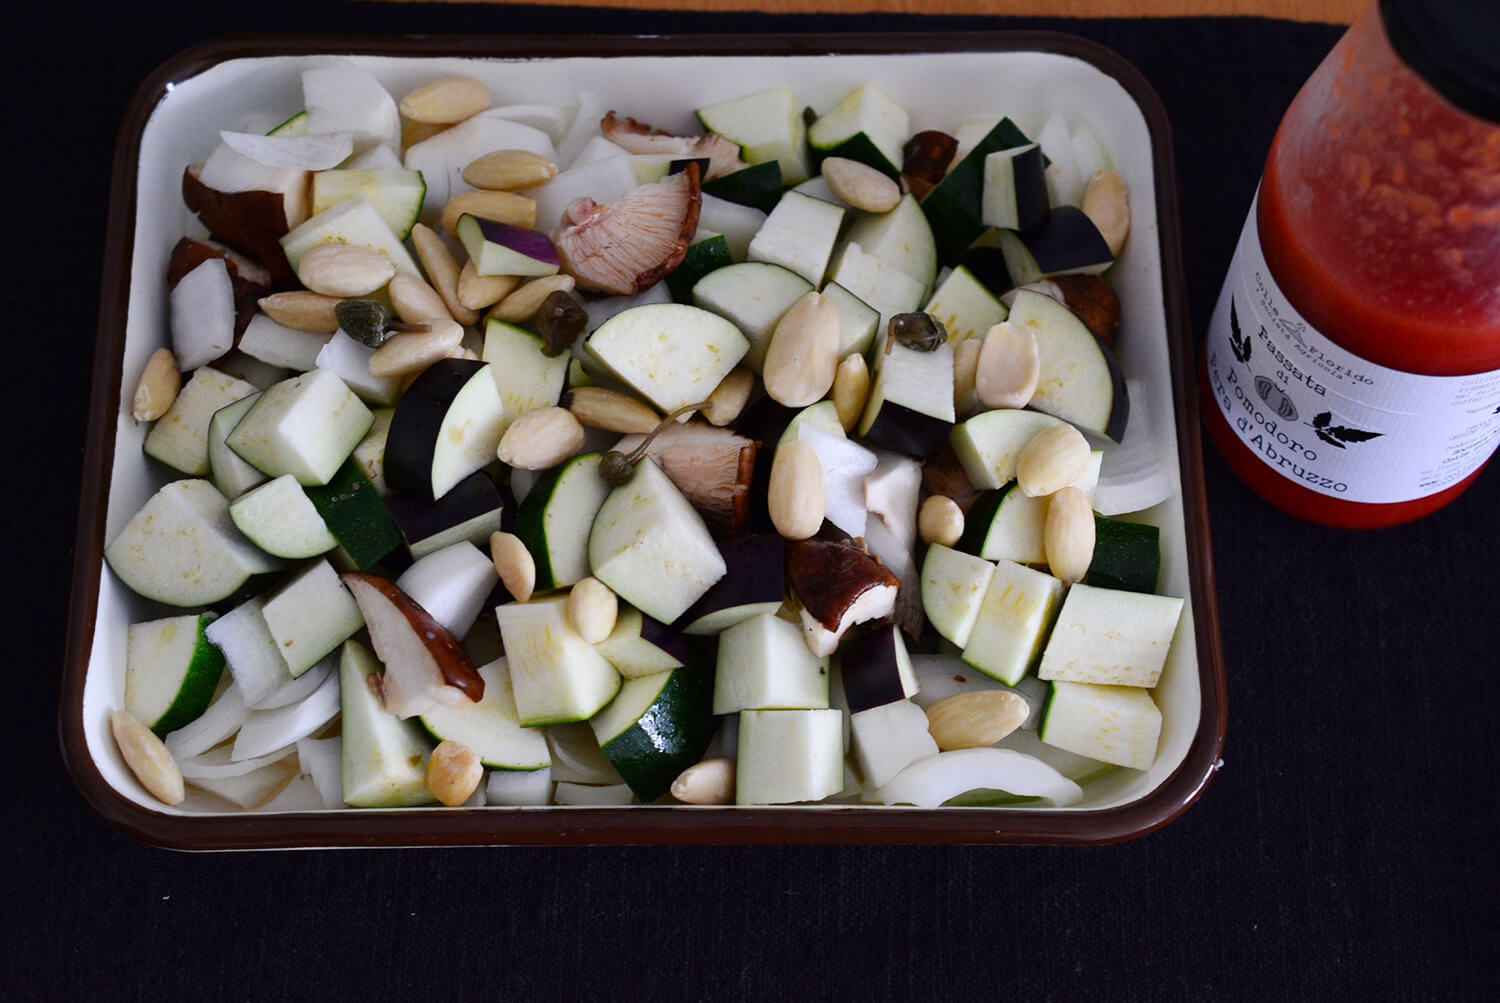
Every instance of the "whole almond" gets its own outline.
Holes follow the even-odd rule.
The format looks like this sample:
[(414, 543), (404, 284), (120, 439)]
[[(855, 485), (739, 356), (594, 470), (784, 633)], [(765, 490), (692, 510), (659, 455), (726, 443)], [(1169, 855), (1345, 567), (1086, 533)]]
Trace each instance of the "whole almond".
[(534, 559), (521, 540), (513, 534), (498, 531), (491, 534), (490, 545), (492, 560), (501, 582), (516, 601), (524, 603), (530, 599), (535, 587), (536, 571)]
[(448, 309), (442, 298), (434, 289), (418, 276), (403, 272), (396, 275), (388, 285), (387, 291), (396, 314), (404, 322), (412, 324), (434, 321), (447, 321), (452, 319)]
[(606, 431), (628, 434), (649, 434), (661, 421), (661, 416), (650, 406), (630, 396), (606, 388), (585, 386), (572, 388), (564, 395), (563, 404), (582, 425)]
[(796, 440), (777, 449), (770, 472), (767, 497), (770, 518), (778, 533), (788, 540), (802, 540), (813, 536), (821, 527), (826, 511), (826, 498), (822, 467), (816, 453), (805, 443)]
[(399, 105), (400, 114), (410, 121), (435, 124), (451, 124), (461, 122), (490, 107), (491, 99), (486, 87), (475, 79), (459, 76), (453, 76), (432, 81), (405, 95)]
[(468, 325), (478, 323), (479, 316), (478, 312), (464, 306), (457, 298), (457, 285), (461, 272), (457, 259), (439, 234), (426, 225), (419, 223), (412, 228), (411, 239), (432, 286), (446, 306), (451, 317), (460, 324)]
[(673, 782), (670, 789), (671, 796), (684, 804), (697, 805), (726, 805), (734, 802), (736, 767), (734, 760), (726, 758), (705, 759), (685, 769)]
[(444, 805), (454, 807), (464, 804), (473, 794), (483, 778), (483, 765), (477, 752), (468, 746), (452, 740), (444, 740), (434, 748), (429, 758), (426, 776), (427, 789)]
[(566, 608), (568, 618), (574, 629), (583, 639), (593, 644), (603, 642), (613, 631), (618, 615), (618, 600), (616, 594), (607, 586), (596, 578), (590, 576), (584, 578), (574, 585), (569, 594)]
[(572, 292), (577, 283), (572, 275), (559, 274), (535, 278), (527, 281), (495, 306), (487, 316), (491, 318), (514, 324), (524, 323), (533, 319), (548, 295), (556, 291)]
[(863, 356), (856, 352), (846, 357), (838, 364), (831, 390), (831, 396), (841, 424), (845, 432), (851, 432), (864, 410), (868, 399), (871, 382), (868, 367)]
[(535, 226), (536, 214), (536, 204), (534, 200), (526, 196), (506, 191), (491, 191), (477, 190), (462, 193), (450, 199), (444, 206), (441, 213), (441, 221), (444, 231), (451, 236), (456, 235), (456, 227), (461, 216), (466, 214), (527, 229)]
[(1087, 441), (1079, 431), (1070, 424), (1062, 423), (1045, 429), (1033, 436), (1022, 449), (1016, 460), (1016, 479), (1023, 493), (1031, 497), (1050, 495), (1077, 480), (1087, 469), (1091, 456), (1091, 451)]
[(813, 290), (797, 300), (777, 324), (772, 334), (762, 367), (762, 377), (767, 394), (779, 403), (789, 407), (804, 407), (822, 399), (831, 387), (839, 361), (838, 351), (840, 336), (839, 315), (835, 301)]
[(318, 334), (331, 334), (339, 330), (339, 323), (334, 312), (341, 298), (303, 290), (276, 293), (259, 299), (258, 304), (262, 312), (281, 325), (304, 332)]
[(424, 333), (400, 333), (393, 336), (373, 352), (369, 359), (368, 368), (371, 375), (377, 377), (389, 377), (418, 373), (440, 359), (450, 357), (451, 353), (462, 346), (464, 329), (454, 321), (435, 319), (428, 322), (431, 330)]
[(1019, 728), (1029, 716), (1029, 706), (1024, 698), (1012, 691), (995, 689), (964, 692), (941, 700), (926, 709), (929, 732), (940, 750), (945, 751), (992, 746)]
[(1080, 208), (1093, 221), (1108, 245), (1112, 255), (1118, 257), (1129, 234), (1131, 219), (1128, 191), (1124, 178), (1115, 171), (1097, 171), (1088, 179), (1082, 196)]
[(463, 180), (476, 188), (486, 190), (517, 191), (537, 187), (553, 179), (558, 173), (557, 164), (529, 150), (504, 149), (491, 152), (469, 163), (462, 171)]
[(962, 509), (950, 498), (940, 495), (932, 495), (923, 502), (918, 513), (918, 534), (924, 543), (955, 547), (963, 535), (965, 519)]
[(822, 162), (821, 173), (834, 195), (856, 209), (877, 213), (889, 212), (901, 199), (901, 191), (895, 181), (882, 172), (861, 162), (839, 157), (828, 157)]
[(1034, 332), (1002, 322), (991, 327), (984, 336), (974, 372), (974, 388), (979, 401), (987, 408), (1023, 408), (1030, 401), (1037, 387), (1040, 374), (1040, 355), (1038, 341)]
[(982, 352), (983, 338), (971, 337), (957, 342), (954, 346), (954, 362), (955, 406), (957, 415), (962, 418), (978, 413), (983, 407), (979, 399), (975, 384), (979, 360)]
[(709, 423), (717, 427), (723, 427), (734, 421), (744, 409), (754, 388), (756, 375), (745, 367), (737, 367), (728, 373), (707, 399), (707, 406), (702, 413)]
[(497, 458), (510, 466), (530, 470), (542, 470), (554, 467), (577, 454), (584, 444), (584, 428), (570, 411), (560, 407), (550, 406), (527, 412), (511, 423), (502, 436), (497, 449)]
[(311, 291), (333, 297), (346, 298), (366, 296), (385, 286), (395, 274), (395, 265), (381, 253), (367, 248), (344, 244), (326, 244), (311, 249), (301, 256), (297, 269), (298, 279)]
[(153, 421), (160, 418), (171, 408), (181, 388), (181, 377), (175, 358), (170, 350), (160, 346), (152, 354), (143, 370), (132, 400), (132, 417), (138, 421)]
[(465, 262), (461, 270), (456, 289), (457, 298), (463, 306), (476, 311), (482, 310), (499, 302), (516, 289), (524, 280), (519, 276), (483, 276), (478, 273), (472, 260)]
[(1068, 485), (1049, 497), (1043, 535), (1044, 551), (1052, 576), (1070, 583), (1082, 580), (1091, 564), (1096, 541), (1096, 527), (1091, 507), (1086, 497), (1080, 489)]
[(183, 777), (171, 754), (161, 740), (135, 716), (125, 711), (114, 711), (110, 717), (111, 732), (126, 764), (145, 788), (159, 800), (168, 805), (176, 805), (184, 801), (185, 793)]

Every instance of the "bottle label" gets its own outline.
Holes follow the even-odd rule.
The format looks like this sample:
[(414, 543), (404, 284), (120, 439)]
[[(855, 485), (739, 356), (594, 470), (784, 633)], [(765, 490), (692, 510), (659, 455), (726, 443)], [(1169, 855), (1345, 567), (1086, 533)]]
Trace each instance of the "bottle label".
[(1362, 503), (1397, 503), (1426, 497), (1458, 483), (1479, 468), (1500, 444), (1500, 370), (1455, 378), (1416, 375), (1379, 366), (1341, 348), (1317, 331), (1291, 306), (1271, 276), (1257, 235), (1256, 208), (1252, 206), (1209, 328), (1204, 350), (1210, 388), (1217, 406), (1239, 439), (1269, 466), (1303, 486), (1327, 496)]

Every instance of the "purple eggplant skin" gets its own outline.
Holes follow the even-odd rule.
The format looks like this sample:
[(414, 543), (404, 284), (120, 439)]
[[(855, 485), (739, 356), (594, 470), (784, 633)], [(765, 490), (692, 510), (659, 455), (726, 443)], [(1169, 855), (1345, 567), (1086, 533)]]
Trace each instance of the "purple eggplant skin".
[(900, 643), (895, 623), (881, 620), (845, 646), (840, 656), (840, 666), (845, 694), (850, 712), (854, 713), (906, 699), (898, 665), (896, 644)]
[(884, 447), (921, 460), (938, 453), (948, 440), (953, 427), (952, 423), (889, 401), (883, 401), (876, 417), (869, 430), (858, 438), (865, 443)]
[(640, 637), (687, 666), (706, 664), (713, 665), (716, 648), (706, 642), (716, 642), (716, 638), (695, 637), (683, 634), (676, 629), (642, 613), (641, 620)]
[(555, 246), (545, 233), (530, 230), (501, 222), (475, 217), (480, 233), (486, 242), (496, 244), (532, 259), (550, 265), (560, 265), (560, 259)]
[(393, 492), (432, 501), (432, 461), (443, 423), (455, 397), (486, 364), (480, 361), (463, 359), (443, 359), (434, 363), (421, 373), (400, 400), (391, 421), (384, 458), (384, 474), (387, 484)]
[(1036, 260), (1044, 275), (1059, 274), (1083, 268), (1096, 268), (1114, 261), (1107, 242), (1091, 219), (1080, 209), (1074, 206), (1055, 207), (1039, 224), (1021, 233), (1021, 239)]
[(464, 479), (437, 501), (396, 494), (387, 498), (387, 506), (409, 548), (460, 525), (499, 510), (502, 514), (514, 510), (514, 504), (508, 504), (505, 495), (483, 471), (477, 471)]
[(716, 542), (727, 567), (726, 574), (673, 624), (673, 629), (685, 631), (703, 617), (737, 606), (783, 601), (785, 597), (785, 540), (775, 533), (723, 540)]

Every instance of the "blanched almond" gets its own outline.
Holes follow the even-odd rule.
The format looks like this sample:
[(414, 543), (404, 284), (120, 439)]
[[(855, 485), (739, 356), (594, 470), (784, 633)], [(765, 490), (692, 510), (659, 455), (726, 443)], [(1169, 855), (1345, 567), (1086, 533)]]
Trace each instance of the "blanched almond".
[(796, 440), (777, 449), (770, 472), (767, 501), (771, 520), (780, 535), (789, 540), (802, 540), (813, 536), (821, 526), (826, 512), (826, 495), (821, 464), (815, 452), (805, 443)]
[(1128, 191), (1123, 177), (1115, 171), (1097, 171), (1089, 178), (1082, 196), (1080, 208), (1095, 223), (1114, 256), (1118, 257), (1129, 234), (1131, 219)]
[(441, 296), (429, 285), (418, 276), (402, 272), (393, 277), (387, 288), (395, 312), (403, 322), (414, 324), (438, 320), (446, 321), (453, 319)]
[(687, 768), (673, 782), (670, 789), (671, 796), (682, 803), (693, 805), (726, 805), (734, 802), (736, 769), (734, 761), (726, 758), (705, 759)]
[(577, 454), (584, 442), (584, 429), (572, 413), (560, 407), (550, 406), (527, 412), (511, 423), (502, 436), (497, 449), (498, 458), (510, 466), (530, 470), (550, 469)]
[(527, 322), (534, 318), (548, 296), (557, 291), (571, 292), (577, 283), (572, 275), (558, 274), (535, 278), (523, 284), (499, 303), (490, 313), (490, 317), (509, 323), (518, 324)]
[(822, 162), (821, 173), (834, 195), (856, 209), (876, 213), (888, 212), (897, 205), (901, 197), (901, 190), (894, 180), (880, 171), (861, 162), (839, 157), (828, 157)]
[(488, 153), (467, 165), (462, 172), (463, 180), (478, 189), (508, 191), (517, 191), (532, 188), (546, 183), (556, 176), (559, 168), (553, 162), (531, 151), (516, 149), (504, 149)]
[(743, 367), (737, 367), (724, 377), (707, 399), (707, 405), (702, 414), (714, 426), (723, 427), (733, 422), (744, 409), (756, 382), (753, 371)]
[(490, 107), (491, 98), (484, 84), (470, 77), (454, 76), (432, 81), (405, 95), (399, 105), (400, 114), (409, 121), (436, 124), (451, 124), (461, 122)]
[(159, 800), (168, 805), (178, 805), (185, 797), (184, 781), (180, 770), (163, 742), (138, 719), (126, 711), (114, 711), (110, 717), (111, 732), (126, 764), (145, 788)]
[(369, 358), (368, 366), (371, 376), (386, 377), (418, 373), (440, 359), (447, 358), (462, 345), (464, 330), (455, 321), (434, 319), (428, 322), (432, 327), (426, 333), (398, 333), (381, 345)]
[(1029, 715), (1029, 705), (1019, 694), (1008, 690), (978, 690), (957, 694), (939, 701), (926, 709), (929, 731), (940, 750), (945, 751), (992, 746), (1020, 727)]
[(606, 585), (593, 576), (584, 578), (574, 585), (569, 594), (566, 608), (568, 618), (574, 629), (584, 640), (594, 644), (604, 641), (614, 629), (618, 613), (618, 600), (616, 594)]
[(444, 805), (454, 807), (464, 804), (473, 794), (483, 778), (483, 765), (476, 751), (464, 744), (450, 740), (444, 740), (430, 754), (426, 776), (426, 783), (429, 791)]
[(153, 421), (162, 417), (171, 407), (181, 389), (181, 377), (175, 358), (169, 349), (162, 347), (155, 350), (143, 370), (132, 400), (132, 417), (138, 421)]
[(1018, 455), (1016, 465), (1016, 479), (1023, 493), (1031, 497), (1049, 495), (1074, 482), (1082, 475), (1090, 462), (1091, 450), (1083, 434), (1070, 424), (1064, 423), (1043, 430), (1032, 437)]
[(461, 272), (459, 263), (440, 235), (424, 224), (418, 223), (412, 228), (411, 239), (432, 286), (442, 299), (452, 319), (464, 325), (477, 323), (479, 316), (478, 312), (464, 306), (457, 298), (457, 285)]
[(311, 291), (340, 299), (366, 296), (385, 286), (397, 271), (390, 259), (377, 251), (348, 244), (326, 244), (308, 250), (300, 259), (297, 269), (298, 279)]
[(271, 319), (284, 326), (308, 333), (331, 334), (339, 330), (339, 323), (335, 314), (335, 308), (341, 300), (337, 297), (304, 290), (276, 293), (258, 300), (259, 308)]
[(471, 260), (465, 262), (461, 270), (456, 290), (457, 298), (463, 306), (476, 311), (482, 310), (499, 302), (516, 289), (524, 280), (519, 276), (483, 276), (479, 274)]
[(1036, 390), (1040, 374), (1040, 351), (1035, 332), (1002, 321), (989, 329), (984, 336), (974, 371), (974, 390), (979, 401), (987, 408), (1022, 408), (1030, 401)]
[(513, 534), (496, 531), (490, 536), (490, 546), (492, 558), (497, 574), (505, 588), (516, 601), (524, 603), (529, 600), (534, 590), (536, 574), (535, 561), (521, 540)]
[(1053, 576), (1070, 583), (1082, 580), (1091, 564), (1096, 540), (1096, 527), (1092, 511), (1086, 496), (1077, 487), (1067, 486), (1050, 495), (1044, 529), (1044, 551)]
[(963, 535), (965, 520), (964, 513), (952, 499), (941, 495), (932, 495), (923, 502), (918, 515), (918, 526), (920, 538), (926, 543), (952, 547), (956, 545)]
[(529, 197), (511, 192), (475, 190), (461, 193), (448, 201), (441, 211), (441, 221), (444, 232), (451, 236), (456, 235), (456, 227), (460, 216), (466, 214), (527, 229), (535, 226), (536, 212), (536, 202)]
[(624, 434), (649, 434), (661, 421), (661, 416), (647, 404), (625, 394), (602, 387), (575, 387), (564, 395), (563, 404), (584, 426)]
[(836, 368), (831, 394), (841, 425), (846, 433), (852, 431), (863, 412), (868, 398), (871, 383), (868, 367), (862, 354), (855, 352), (844, 358)]
[(834, 301), (814, 290), (799, 298), (780, 320), (773, 331), (762, 367), (762, 378), (767, 394), (779, 403), (789, 407), (804, 407), (821, 399), (831, 388), (839, 361), (839, 313)]

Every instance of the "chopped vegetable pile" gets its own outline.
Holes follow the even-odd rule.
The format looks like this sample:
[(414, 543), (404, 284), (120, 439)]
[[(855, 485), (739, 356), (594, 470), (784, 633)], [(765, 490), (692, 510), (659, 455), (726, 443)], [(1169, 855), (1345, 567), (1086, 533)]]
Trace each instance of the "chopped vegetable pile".
[(152, 463), (171, 477), (107, 545), (106, 562), (126, 587), (170, 609), (128, 627), (125, 700), (112, 725), (123, 758), (154, 797), (175, 805), (195, 790), (242, 808), (274, 807), (290, 783), (313, 789), (324, 807), (844, 803), (938, 805), (1075, 804), (1098, 775), (1154, 763), (1163, 717), (1153, 699), (1185, 602), (1159, 593), (1159, 530), (1135, 514), (1171, 496), (1138, 391), (1114, 361), (1121, 307), (1108, 278), (1129, 237), (1129, 194), (1092, 128), (1054, 115), (1031, 138), (1009, 119), (922, 124), (873, 83), (819, 113), (783, 87), (696, 109), (702, 134), (673, 136), (635, 118), (642, 110), (495, 104), (477, 79), (436, 79), (397, 99), (355, 62), (333, 60), (302, 75), (305, 108), (265, 135), (229, 131), (183, 174), (182, 195), (208, 237), (183, 236), (169, 258), (170, 344), (151, 357), (130, 404)]

